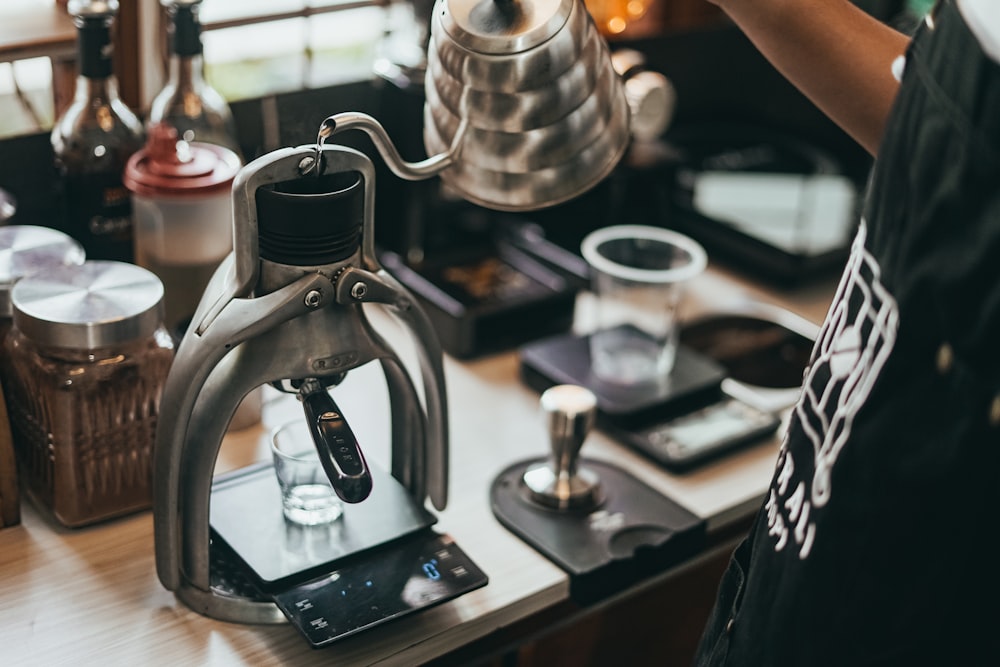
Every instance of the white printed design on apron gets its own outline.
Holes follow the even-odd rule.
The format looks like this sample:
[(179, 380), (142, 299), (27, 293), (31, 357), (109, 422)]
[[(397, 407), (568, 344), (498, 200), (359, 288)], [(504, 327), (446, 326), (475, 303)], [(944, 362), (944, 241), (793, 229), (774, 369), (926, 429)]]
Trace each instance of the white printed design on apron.
[(813, 446), (814, 460), (812, 480), (796, 479), (794, 461), (787, 448), (787, 432), (777, 464), (778, 472), (766, 503), (769, 533), (776, 538), (775, 551), (781, 551), (792, 540), (797, 546), (800, 558), (806, 559), (816, 538), (812, 511), (827, 504), (832, 496), (831, 474), (841, 450), (849, 438), (854, 417), (866, 400), (894, 346), (898, 324), (898, 305), (880, 280), (880, 266), (865, 247), (866, 227), (863, 220), (852, 246), (851, 256), (812, 354), (812, 358), (804, 379), (803, 392), (795, 409), (794, 417)]

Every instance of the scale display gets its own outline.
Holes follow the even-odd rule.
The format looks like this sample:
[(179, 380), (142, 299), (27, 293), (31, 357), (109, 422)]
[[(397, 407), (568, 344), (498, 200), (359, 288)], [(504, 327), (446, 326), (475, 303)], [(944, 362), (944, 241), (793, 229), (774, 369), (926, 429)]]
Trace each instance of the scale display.
[(392, 619), (450, 600), (487, 584), (488, 578), (449, 537), (429, 530), (413, 537), (353, 560), (323, 576), (273, 595), (278, 606), (314, 647), (320, 647)]
[(669, 467), (683, 467), (707, 460), (717, 455), (758, 440), (774, 432), (780, 426), (780, 418), (770, 413), (764, 412), (735, 399), (727, 399), (666, 422), (633, 433), (626, 437), (628, 442)]

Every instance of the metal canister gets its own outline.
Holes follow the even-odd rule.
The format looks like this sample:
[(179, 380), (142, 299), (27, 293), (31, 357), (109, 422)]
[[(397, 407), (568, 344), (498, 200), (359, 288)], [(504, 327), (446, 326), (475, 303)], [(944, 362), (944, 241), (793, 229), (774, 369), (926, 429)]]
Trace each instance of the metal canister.
[(78, 266), (65, 266), (18, 280), (11, 292), (13, 326), (5, 342), (11, 370), (9, 402), (16, 454), (28, 494), (39, 505), (49, 509), (61, 524), (75, 527), (146, 509), (152, 505), (152, 456), (160, 396), (173, 356), (173, 342), (163, 323), (163, 285), (153, 273), (132, 264), (110, 261), (88, 261)]
[(5, 335), (10, 326), (11, 312), (10, 292), (15, 282), (22, 277), (57, 266), (82, 264), (85, 260), (85, 254), (81, 245), (65, 233), (47, 227), (28, 225), (10, 225), (0, 227), (0, 336)]
[[(84, 263), (85, 254), (81, 245), (66, 234), (47, 227), (27, 225), (0, 226), (0, 350), (11, 325), (11, 311), (10, 292), (17, 280), (34, 272), (45, 271), (54, 266), (77, 265)], [(20, 504), (19, 489), (8, 414), (4, 392), (0, 392), (0, 527), (14, 525), (20, 522)], [(9, 366), (5, 354), (0, 354), (0, 379), (5, 386)], [(6, 218), (5, 207), (7, 203), (0, 192), (0, 221)]]

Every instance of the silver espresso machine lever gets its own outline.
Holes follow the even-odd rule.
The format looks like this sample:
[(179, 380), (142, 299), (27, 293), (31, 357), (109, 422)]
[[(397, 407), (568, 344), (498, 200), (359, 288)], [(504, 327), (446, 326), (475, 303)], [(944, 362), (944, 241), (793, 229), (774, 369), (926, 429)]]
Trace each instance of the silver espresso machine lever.
[[(216, 460), (231, 417), (244, 396), (261, 385), (297, 382), (299, 395), (314, 424), (317, 445), (328, 450), (324, 461), (339, 493), (348, 502), (362, 501), (372, 489), (372, 478), (360, 447), (326, 389), (353, 369), (377, 360), (385, 376), (391, 415), (391, 473), (419, 509), (428, 499), (439, 511), (447, 504), (448, 456), (446, 397), (441, 349), (430, 323), (411, 295), (377, 261), (373, 243), (374, 166), (366, 155), (341, 145), (306, 145), (268, 153), (242, 169), (232, 187), (234, 250), (215, 273), (178, 348), (161, 400), (154, 462), (154, 522), (157, 573), (163, 585), (196, 611), (217, 618), (239, 622), (282, 622), (286, 620), (272, 601), (220, 592), (212, 584), (210, 505)], [(407, 365), (370, 322), (363, 306), (380, 307), (401, 322), (411, 337), (422, 386), (419, 394)], [(350, 435), (353, 443), (347, 455), (330, 454), (327, 437)]]

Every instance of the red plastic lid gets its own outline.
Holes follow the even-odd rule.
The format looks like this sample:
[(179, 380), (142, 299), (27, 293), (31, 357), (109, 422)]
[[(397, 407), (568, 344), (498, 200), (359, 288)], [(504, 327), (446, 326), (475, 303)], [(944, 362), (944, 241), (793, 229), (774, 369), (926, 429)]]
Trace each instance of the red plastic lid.
[(241, 167), (240, 159), (234, 152), (224, 147), (206, 143), (179, 141), (176, 129), (162, 122), (150, 127), (146, 146), (129, 158), (124, 175), (124, 184), (133, 193), (151, 197), (167, 195), (183, 196), (190, 195), (205, 195), (217, 190), (229, 189), (235, 176)]

